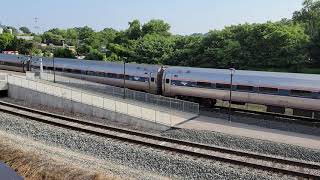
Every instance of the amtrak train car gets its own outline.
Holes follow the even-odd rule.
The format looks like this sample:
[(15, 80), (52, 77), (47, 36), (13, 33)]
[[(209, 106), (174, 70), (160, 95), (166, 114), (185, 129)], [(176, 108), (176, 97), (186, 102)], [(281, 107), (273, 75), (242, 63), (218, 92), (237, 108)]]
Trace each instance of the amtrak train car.
[[(237, 103), (249, 103), (267, 105), (269, 111), (281, 113), (284, 113), (285, 107), (292, 108), (295, 115), (306, 114), (310, 114), (314, 113), (318, 117), (320, 110), (320, 75), (309, 74), (287, 73), (265, 72), (236, 70), (233, 79), (233, 84), (232, 88), (233, 92), (232, 97), (232, 102)], [(163, 77), (163, 95), (173, 97), (177, 97), (185, 99), (194, 99), (207, 104), (208, 105), (214, 105), (216, 100), (229, 100), (230, 84), (230, 70), (201, 68), (179, 67), (169, 67), (165, 69)]]
[(21, 55), (14, 55), (4, 54), (0, 54), (0, 69), (23, 72), (28, 71), (29, 63), (28, 57)]
[[(286, 108), (292, 108), (295, 115), (299, 115), (320, 118), (320, 75), (308, 74), (249, 71), (237, 70), (233, 76), (232, 95), (232, 103), (244, 104), (247, 103), (266, 105), (268, 111), (280, 113), (284, 113)], [(167, 67), (155, 65), (135, 64), (126, 64), (126, 87), (131, 89), (197, 102), (205, 106), (214, 106), (217, 100), (221, 100), (228, 101), (230, 89), (230, 71), (222, 69), (196, 68), (186, 67)], [(56, 58), (53, 66), (53, 58), (43, 58), (43, 66), (45, 70), (53, 70), (61, 72), (66, 76), (84, 79), (90, 81), (121, 87), (123, 86), (123, 79), (124, 65), (121, 63), (97, 61)], [(0, 54), (0, 69), (13, 70), (22, 72), (40, 67), (39, 57), (32, 57), (29, 62), (28, 57), (13, 55), (6, 55)]]
[[(63, 72), (63, 76), (65, 76), (82, 79), (90, 81), (95, 82), (116, 86), (123, 87), (124, 81), (123, 82), (124, 67), (124, 63), (108, 62), (100, 61), (82, 60), (59, 58), (55, 58), (53, 63), (53, 58), (43, 58), (43, 68), (46, 70), (53, 70), (53, 65), (56, 72)], [(162, 70), (161, 66), (152, 65), (136, 64), (125, 64), (126, 78), (126, 88), (157, 94), (161, 93)], [(34, 60), (32, 58), (31, 67), (34, 69), (39, 68), (40, 64), (40, 61)]]

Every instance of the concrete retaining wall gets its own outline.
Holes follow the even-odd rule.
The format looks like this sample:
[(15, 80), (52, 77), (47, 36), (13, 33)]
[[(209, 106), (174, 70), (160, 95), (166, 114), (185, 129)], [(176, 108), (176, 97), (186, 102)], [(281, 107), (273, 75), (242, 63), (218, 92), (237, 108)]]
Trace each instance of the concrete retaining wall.
[[(78, 102), (73, 100), (73, 98), (68, 99), (64, 98), (64, 96), (68, 97), (72, 95), (67, 94), (67, 92), (56, 91), (50, 88), (51, 92), (59, 93), (60, 94), (53, 95), (44, 93), (46, 87), (42, 86), (34, 87), (31, 89), (22, 87), (18, 85), (10, 84), (8, 86), (8, 96), (11, 98), (25, 101), (26, 103), (34, 105), (43, 105), (54, 108), (61, 109), (66, 112), (86, 114), (92, 116), (119, 122), (132, 125), (138, 127), (142, 127), (157, 130), (166, 130), (170, 128), (170, 126), (159, 124), (154, 122), (131, 116), (124, 113), (138, 113), (148, 117), (153, 116), (156, 120), (157, 116), (164, 116), (164, 114), (151, 112), (148, 108), (141, 108), (141, 112), (137, 112), (136, 106), (131, 105), (125, 106), (118, 101), (110, 102), (103, 102), (104, 99), (97, 97), (92, 98), (86, 100), (87, 103)], [(82, 96), (82, 100), (87, 98), (81, 94), (77, 94), (73, 93), (72, 96)], [(126, 112), (115, 112), (114, 107), (118, 107), (122, 111), (128, 111)], [(30, 81), (29, 86), (33, 86), (32, 81)], [(98, 123), (105, 123), (106, 125), (107, 121), (102, 121)], [(111, 103), (117, 104), (115, 106)], [(162, 118), (168, 118), (167, 116)], [(107, 109), (109, 106), (110, 110)]]
[(45, 94), (66, 99), (104, 109), (111, 111), (114, 111), (118, 113), (122, 113), (126, 115), (149, 121), (154, 122), (168, 126), (172, 126), (190, 118), (190, 116), (194, 117), (194, 115), (186, 113), (174, 113), (170, 110), (165, 110), (156, 106), (144, 105), (134, 102), (129, 103), (125, 101), (105, 96), (99, 96), (96, 94), (81, 90), (54, 84), (47, 82), (35, 81), (26, 79), (21, 77), (13, 76), (8, 76), (8, 83), (14, 85), (24, 88), (31, 89), (31, 90), (41, 92)]

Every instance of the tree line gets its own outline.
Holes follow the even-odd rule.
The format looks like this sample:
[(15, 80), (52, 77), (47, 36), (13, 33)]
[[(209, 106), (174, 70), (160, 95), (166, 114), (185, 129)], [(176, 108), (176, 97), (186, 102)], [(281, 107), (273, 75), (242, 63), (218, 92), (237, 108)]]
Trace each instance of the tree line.
[[(47, 31), (40, 35), (32, 33), (28, 28), (22, 26), (19, 30), (24, 34), (28, 34), (34, 37), (32, 41), (17, 38), (18, 30), (13, 27), (8, 27), (4, 26), (5, 32), (0, 35), (0, 51), (7, 50), (16, 50), (23, 54), (50, 56), (73, 58), (77, 56), (82, 56), (90, 60), (121, 61), (125, 58), (129, 62), (199, 67), (218, 68), (228, 68), (233, 67), (237, 69), (265, 70), (320, 73), (320, 2), (317, 0), (304, 0), (302, 10), (294, 12), (291, 19), (283, 19), (277, 22), (272, 22), (234, 25), (226, 27), (221, 30), (212, 30), (205, 34), (179, 35), (174, 35), (170, 33), (170, 25), (162, 20), (153, 19), (143, 25), (138, 19), (128, 23), (128, 28), (120, 31), (110, 28), (106, 28), (100, 31), (95, 31), (88, 26), (65, 29), (54, 28)], [(7, 32), (8, 29), (12, 29), (13, 35)], [(71, 45), (75, 49), (70, 49)]]

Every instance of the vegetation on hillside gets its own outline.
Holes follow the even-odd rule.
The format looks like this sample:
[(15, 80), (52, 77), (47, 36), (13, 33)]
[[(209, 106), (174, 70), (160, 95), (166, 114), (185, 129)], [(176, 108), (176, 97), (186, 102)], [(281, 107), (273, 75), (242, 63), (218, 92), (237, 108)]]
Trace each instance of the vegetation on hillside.
[[(98, 32), (87, 26), (65, 29), (53, 28), (39, 35), (34, 34), (27, 27), (21, 27), (19, 30), (25, 34), (33, 35), (34, 39), (30, 41), (19, 39), (15, 36), (19, 31), (13, 27), (5, 27), (5, 32), (0, 37), (0, 51), (7, 50), (18, 50), (21, 54), (42, 55), (47, 56), (52, 54), (57, 57), (68, 57), (73, 58), (77, 56), (81, 56), (91, 60), (122, 61), (125, 56), (127, 61), (141, 63), (175, 65), (199, 67), (226, 68), (233, 67), (239, 69), (271, 70), (297, 72), (319, 72), (320, 64), (320, 1), (316, 0), (305, 0), (301, 10), (293, 13), (292, 19), (283, 19), (278, 22), (269, 22), (258, 24), (242, 24), (225, 27), (223, 30), (212, 30), (205, 34), (179, 35), (174, 35), (170, 33), (170, 25), (162, 20), (154, 19), (142, 25), (139, 20), (132, 20), (126, 30), (119, 31), (111, 28), (106, 28)], [(7, 29), (12, 29), (13, 35), (9, 34)]]

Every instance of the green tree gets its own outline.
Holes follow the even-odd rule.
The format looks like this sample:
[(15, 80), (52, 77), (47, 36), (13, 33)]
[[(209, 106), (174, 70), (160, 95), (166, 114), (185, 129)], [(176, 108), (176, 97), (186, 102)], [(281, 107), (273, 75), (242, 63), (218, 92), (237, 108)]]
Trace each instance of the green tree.
[(78, 32), (78, 37), (80, 41), (82, 41), (92, 37), (94, 33), (94, 30), (91, 28), (87, 26), (83, 26), (85, 27), (79, 27), (74, 29)]
[(12, 43), (10, 45), (10, 49), (13, 50), (18, 51), (20, 54), (33, 55), (33, 53), (35, 53), (39, 52), (36, 47), (34, 43), (35, 42), (25, 40), (23, 39), (19, 39), (15, 37), (12, 41)]
[(66, 31), (66, 37), (64, 37), (66, 41), (67, 44), (70, 45), (77, 46), (79, 42), (78, 39), (78, 33), (76, 29), (72, 28), (68, 29)]
[(305, 0), (303, 3), (303, 8), (299, 11), (294, 12), (293, 16), (293, 20), (296, 22), (304, 24), (309, 35), (311, 39), (309, 44), (308, 49), (309, 56), (312, 62), (317, 65), (320, 66), (320, 42), (319, 44), (320, 38), (320, 1), (316, 0), (317, 1), (311, 0)]
[(53, 55), (54, 53), (54, 57), (67, 58), (75, 58), (75, 53), (73, 51), (66, 48), (57, 48), (56, 50), (55, 48)]
[(164, 22), (163, 20), (162, 20), (155, 19), (151, 20), (142, 26), (142, 31), (143, 35), (150, 34), (157, 34), (166, 36), (170, 36), (170, 31), (169, 33), (170, 27), (170, 25), (169, 24)]
[(158, 64), (162, 64), (167, 61), (167, 59), (172, 56), (171, 55), (173, 51), (174, 42), (172, 38), (170, 37), (163, 36), (156, 34), (148, 34), (143, 37), (143, 38), (139, 40), (134, 50), (133, 61), (139, 63)]
[(62, 45), (62, 42), (64, 39), (61, 35), (55, 34), (51, 32), (47, 31), (49, 32), (45, 32), (42, 36), (43, 42), (47, 43), (47, 44), (51, 43), (55, 45)]
[(8, 33), (2, 33), (4, 34), (0, 34), (0, 52), (1, 52), (7, 49), (11, 44), (14, 38), (14, 36)]
[(127, 34), (128, 39), (135, 40), (139, 39), (142, 35), (141, 25), (139, 20), (133, 20), (135, 21), (129, 22), (129, 27), (126, 31), (126, 36)]
[(22, 33), (27, 34), (31, 34), (31, 30), (30, 32), (29, 28), (25, 27), (20, 27), (19, 29)]
[(63, 29), (55, 28), (49, 30), (46, 32), (51, 32), (52, 34), (62, 36), (60, 37), (66, 38), (67, 36), (67, 31)]
[(269, 22), (269, 23), (251, 25), (247, 24), (228, 27), (220, 31), (211, 31), (203, 40), (202, 45), (202, 49), (198, 52), (202, 54), (200, 66), (210, 67), (229, 68), (231, 65), (241, 69), (245, 69), (249, 68), (252, 69), (273, 67), (286, 68), (305, 63), (307, 59), (305, 47), (309, 41), (308, 37), (304, 32), (303, 26), (296, 24), (287, 25), (279, 23), (273, 23)]
[(174, 39), (174, 43), (173, 52), (169, 58), (163, 63), (166, 64), (182, 66), (195, 66), (199, 65), (200, 55), (199, 50), (200, 52), (200, 46), (203, 38), (203, 34), (193, 34), (195, 35), (185, 36), (176, 36)]
[(107, 28), (103, 29), (103, 30), (99, 32), (102, 42), (101, 41), (102, 45), (106, 46), (110, 43), (114, 43), (115, 38), (117, 37), (117, 33), (118, 33), (117, 31), (111, 28)]
[(316, 0), (317, 1), (311, 0), (304, 0), (303, 4), (303, 8), (299, 11), (294, 12), (293, 16), (293, 20), (296, 22), (305, 23), (309, 34), (312, 37), (317, 35), (319, 31), (320, 19), (320, 1)]
[(76, 50), (79, 55), (85, 55), (89, 53), (89, 52), (93, 50), (93, 48), (89, 45), (83, 44), (79, 46), (78, 46)]
[(102, 53), (95, 49), (93, 50), (92, 50), (86, 55), (85, 59), (90, 60), (101, 60), (105, 59), (105, 54)]
[(15, 27), (11, 26), (6, 26), (4, 29), (5, 34), (6, 33), (9, 33), (9, 29), (11, 29), (13, 35), (19, 34), (18, 33), (18, 31)]

